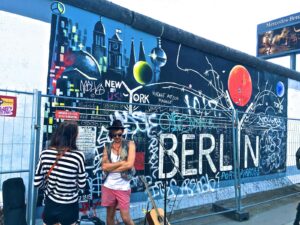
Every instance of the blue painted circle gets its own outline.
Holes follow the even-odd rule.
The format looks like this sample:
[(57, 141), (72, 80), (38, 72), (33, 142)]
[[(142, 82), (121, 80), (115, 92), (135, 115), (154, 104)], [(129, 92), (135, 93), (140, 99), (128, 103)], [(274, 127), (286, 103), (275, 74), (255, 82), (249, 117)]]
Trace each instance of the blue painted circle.
[(285, 93), (285, 88), (283, 82), (279, 81), (276, 86), (276, 93), (278, 97), (283, 97), (283, 96)]
[(65, 8), (64, 4), (58, 1), (56, 1), (52, 3), (51, 6), (51, 10), (53, 14), (58, 15), (64, 14), (65, 10)]

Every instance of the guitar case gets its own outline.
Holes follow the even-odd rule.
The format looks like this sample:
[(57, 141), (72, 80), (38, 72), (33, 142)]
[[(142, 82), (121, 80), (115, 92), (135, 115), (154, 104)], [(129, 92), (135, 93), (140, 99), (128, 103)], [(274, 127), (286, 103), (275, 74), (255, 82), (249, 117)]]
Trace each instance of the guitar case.
[(296, 165), (298, 170), (300, 170), (300, 148), (299, 148), (296, 153)]
[(22, 178), (11, 178), (9, 179), (4, 181), (3, 184), (2, 188), (3, 192), (3, 204), (4, 224), (7, 225), (27, 225), (26, 218), (26, 214), (25, 193), (25, 186)]
[[(95, 216), (93, 216), (83, 215), (82, 217), (81, 215), (80, 221), (79, 219), (78, 225), (105, 225), (105, 222), (103, 221), (99, 218)], [(91, 199), (89, 199), (89, 211), (92, 208), (93, 204), (93, 200)]]
[(80, 220), (80, 221), (79, 225), (105, 225), (105, 222), (98, 218), (99, 217), (94, 217), (82, 216)]

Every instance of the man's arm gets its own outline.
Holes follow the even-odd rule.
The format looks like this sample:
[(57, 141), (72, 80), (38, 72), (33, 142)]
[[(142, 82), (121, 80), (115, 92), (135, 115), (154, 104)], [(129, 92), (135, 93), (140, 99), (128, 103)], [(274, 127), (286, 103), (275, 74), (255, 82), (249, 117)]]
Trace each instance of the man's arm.
[(126, 161), (121, 161), (121, 164), (116, 167), (116, 168), (111, 171), (113, 172), (120, 172), (128, 170), (132, 168), (133, 168), (135, 160), (136, 151), (136, 147), (134, 142), (132, 141), (131, 140), (128, 144), (128, 156)]
[(106, 172), (115, 172), (117, 171), (113, 171), (118, 168), (123, 164), (124, 164), (124, 161), (123, 161), (112, 163), (108, 160), (108, 156), (107, 152), (106, 147), (104, 147), (102, 161), (102, 170)]

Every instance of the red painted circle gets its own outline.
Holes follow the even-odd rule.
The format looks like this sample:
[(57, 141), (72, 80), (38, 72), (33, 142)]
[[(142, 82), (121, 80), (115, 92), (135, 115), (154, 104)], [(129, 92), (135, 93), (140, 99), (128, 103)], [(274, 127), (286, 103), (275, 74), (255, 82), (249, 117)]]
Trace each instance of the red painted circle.
[(240, 65), (238, 65), (233, 67), (229, 74), (228, 83), (228, 88), (230, 96), (232, 100), (236, 105), (241, 106), (245, 106), (249, 101), (251, 97), (252, 93), (252, 82), (250, 74), (246, 68)]

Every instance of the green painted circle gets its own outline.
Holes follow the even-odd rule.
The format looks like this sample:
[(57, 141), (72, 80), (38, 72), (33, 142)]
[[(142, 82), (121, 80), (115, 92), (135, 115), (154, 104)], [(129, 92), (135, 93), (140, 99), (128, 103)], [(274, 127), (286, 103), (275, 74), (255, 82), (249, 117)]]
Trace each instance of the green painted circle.
[(152, 80), (152, 77), (153, 75), (151, 66), (146, 62), (144, 61), (138, 61), (134, 66), (133, 70), (133, 74), (136, 81), (141, 84), (144, 85), (148, 83)]

